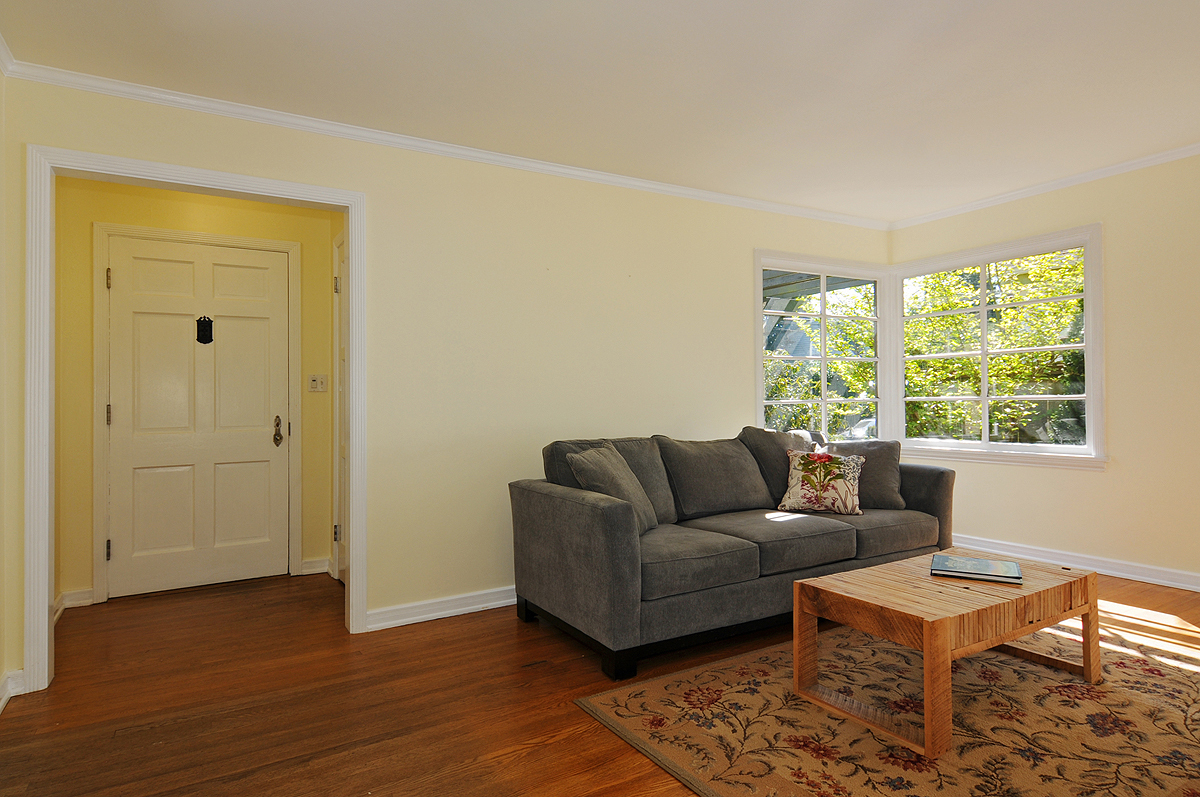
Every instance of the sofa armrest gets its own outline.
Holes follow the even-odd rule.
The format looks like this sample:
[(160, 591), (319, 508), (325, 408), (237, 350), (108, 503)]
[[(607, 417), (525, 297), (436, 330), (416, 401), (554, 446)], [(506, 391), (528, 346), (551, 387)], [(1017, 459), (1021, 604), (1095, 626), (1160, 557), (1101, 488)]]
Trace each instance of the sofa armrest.
[(900, 463), (901, 481), (900, 491), (908, 509), (918, 510), (937, 517), (939, 524), (938, 547), (943, 550), (952, 546), (952, 519), (953, 489), (956, 474), (954, 470), (937, 466), (905, 463)]
[(638, 646), (640, 639), (641, 564), (640, 540), (631, 503), (602, 494), (553, 484), (543, 480), (522, 480), (509, 483), (513, 526), (515, 586), (518, 596), (550, 613), (614, 651)]

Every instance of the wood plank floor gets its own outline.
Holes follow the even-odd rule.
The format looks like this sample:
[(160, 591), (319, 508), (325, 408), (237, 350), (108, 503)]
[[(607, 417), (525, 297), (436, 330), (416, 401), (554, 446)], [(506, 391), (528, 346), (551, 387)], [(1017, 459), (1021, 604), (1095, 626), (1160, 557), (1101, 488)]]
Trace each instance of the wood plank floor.
[[(661, 795), (686, 797), (692, 793), (574, 706), (573, 699), (611, 688), (592, 652), (545, 623), (520, 623), (511, 607), (355, 636), (343, 629), (341, 585), (324, 575), (265, 579), (131, 598), (66, 611), (56, 627), (57, 675), (48, 691), (14, 697), (0, 716), (0, 797), (203, 795)], [(1195, 593), (1101, 577), (1103, 599), (1183, 618), (1176, 629), (1161, 616), (1146, 620), (1129, 611), (1129, 623), (1149, 623), (1164, 633), (1199, 645), (1200, 599)], [(638, 678), (653, 677), (789, 639), (790, 628), (782, 627), (643, 661)]]

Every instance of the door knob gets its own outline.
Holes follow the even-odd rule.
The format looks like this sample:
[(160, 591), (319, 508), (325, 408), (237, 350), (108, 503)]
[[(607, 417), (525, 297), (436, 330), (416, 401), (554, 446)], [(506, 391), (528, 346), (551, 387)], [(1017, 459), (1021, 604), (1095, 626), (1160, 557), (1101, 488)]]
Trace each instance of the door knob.
[(277, 415), (275, 418), (275, 429), (273, 437), (273, 441), (276, 447), (280, 446), (283, 440), (283, 435), (281, 431), (281, 417)]

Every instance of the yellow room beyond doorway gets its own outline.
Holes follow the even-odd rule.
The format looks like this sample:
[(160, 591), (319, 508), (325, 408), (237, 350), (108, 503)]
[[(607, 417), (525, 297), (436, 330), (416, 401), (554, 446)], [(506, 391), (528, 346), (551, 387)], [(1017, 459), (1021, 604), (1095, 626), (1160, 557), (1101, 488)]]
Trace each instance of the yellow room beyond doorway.
[[(344, 229), (343, 213), (74, 178), (56, 177), (56, 324), (55, 576), (57, 597), (72, 592), (75, 603), (92, 588), (93, 380), (93, 223), (100, 222), (301, 243), (301, 374), (333, 375), (333, 239)], [(332, 512), (332, 392), (307, 392), (301, 392), (302, 498), (302, 557), (306, 571), (316, 569), (331, 556)]]

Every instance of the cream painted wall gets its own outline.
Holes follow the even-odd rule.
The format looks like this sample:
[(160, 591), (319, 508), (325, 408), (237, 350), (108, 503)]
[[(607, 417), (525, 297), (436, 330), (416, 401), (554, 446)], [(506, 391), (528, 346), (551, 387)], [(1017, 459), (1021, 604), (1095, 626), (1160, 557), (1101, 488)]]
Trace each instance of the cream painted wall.
[(894, 232), (891, 239), (896, 263), (1098, 222), (1103, 224), (1105, 368), (1108, 464), (1103, 472), (946, 462), (958, 471), (955, 501), (955, 532), (1200, 574), (1200, 534), (1188, 503), (1200, 479), (1200, 429), (1190, 399), (1200, 391), (1200, 317), (1195, 310), (1200, 285), (1200, 157), (1193, 157)]
[[(886, 233), (693, 201), (372, 145), (17, 80), (8, 81), (9, 127), (3, 143), (5, 218), (10, 228), (22, 229), (25, 146), (31, 143), (362, 191), (366, 196), (365, 306), (368, 452), (369, 609), (374, 609), (512, 585), (511, 532), (506, 482), (541, 475), (540, 449), (547, 441), (562, 437), (662, 433), (684, 438), (728, 437), (756, 419), (753, 248), (758, 247), (880, 263), (888, 261)], [(5, 391), (21, 399), (24, 369), (8, 365), (23, 352), (23, 235), (5, 241), (3, 271), (21, 295), (4, 320)], [(21, 451), (5, 449), (6, 493), (19, 501), (0, 532), (7, 552), (24, 544), (20, 497)], [(7, 585), (4, 670), (18, 669), (22, 660), (22, 586)], [(6, 404), (4, 428), (21, 430), (22, 415)]]
[(363, 191), (366, 197), (368, 500), (370, 609), (510, 585), (512, 581), (507, 481), (540, 474), (540, 446), (560, 437), (663, 433), (685, 438), (725, 437), (755, 419), (753, 247), (880, 263), (899, 262), (1096, 222), (1104, 224), (1108, 443), (1112, 460), (1103, 473), (948, 462), (959, 472), (955, 528), (961, 533), (1200, 573), (1200, 538), (1177, 520), (1179, 504), (1200, 472), (1184, 452), (1197, 449), (1197, 427), (1185, 413), (1152, 410), (1144, 422), (1147, 387), (1170, 373), (1169, 390), (1187, 397), (1200, 380), (1192, 342), (1200, 331), (1191, 303), (1199, 291), (1200, 158), (1179, 161), (888, 234), (650, 194), (370, 145), (0, 77), (4, 115), (0, 135), (0, 303), (3, 313), (0, 467), (4, 504), (0, 511), (0, 673), (22, 668), (23, 620), (24, 161), (26, 144), (33, 143)]
[(1185, 413), (1152, 410), (1145, 422), (1146, 390), (1170, 373), (1170, 391), (1189, 396), (1200, 378), (1192, 342), (1200, 331), (1191, 305), (1200, 288), (1196, 213), (1200, 206), (1200, 159), (1179, 161), (888, 234), (685, 200), (364, 144), (21, 81), (5, 80), (0, 175), (0, 298), (3, 308), (2, 471), (1, 673), (22, 665), (24, 182), (25, 146), (33, 143), (363, 191), (366, 196), (368, 498), (370, 609), (512, 584), (507, 481), (540, 474), (540, 447), (552, 438), (661, 433), (687, 438), (726, 436), (755, 419), (753, 247), (881, 263), (903, 261), (1100, 221), (1104, 226), (1108, 443), (1112, 459), (1103, 473), (957, 463), (956, 530), (967, 534), (1200, 573), (1199, 536), (1179, 521), (1179, 505), (1200, 472), (1184, 452), (1197, 450), (1197, 426)]
[[(340, 230), (342, 213), (63, 177), (56, 179), (56, 486), (56, 578), (59, 592), (92, 588), (92, 486), (93, 286), (93, 222), (103, 222), (297, 242), (301, 243), (301, 374), (332, 374), (332, 239), (335, 220)], [(301, 393), (303, 559), (329, 558), (332, 526), (332, 393)]]

